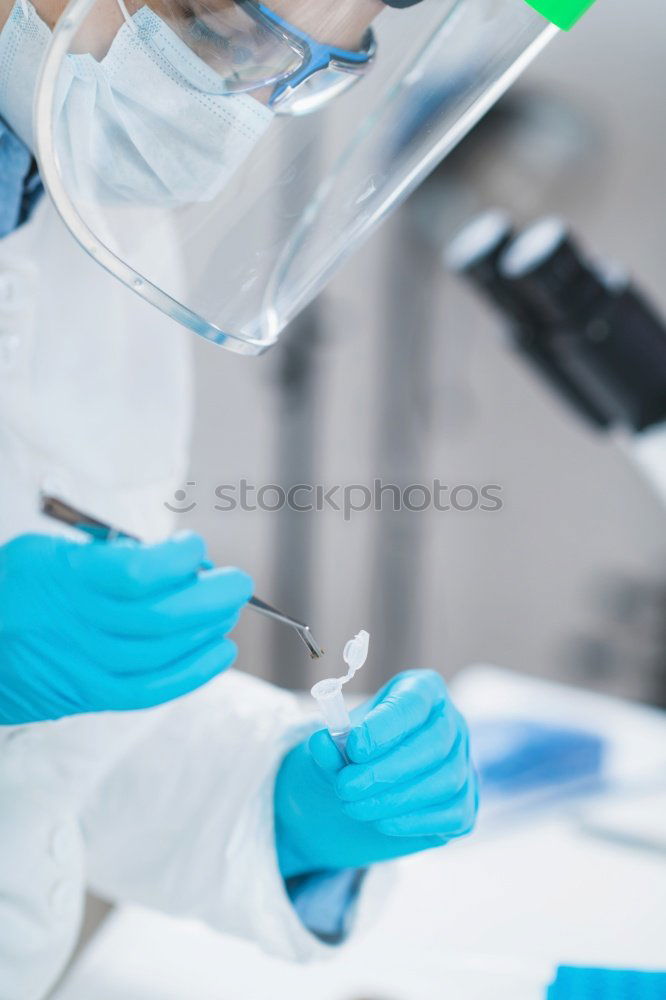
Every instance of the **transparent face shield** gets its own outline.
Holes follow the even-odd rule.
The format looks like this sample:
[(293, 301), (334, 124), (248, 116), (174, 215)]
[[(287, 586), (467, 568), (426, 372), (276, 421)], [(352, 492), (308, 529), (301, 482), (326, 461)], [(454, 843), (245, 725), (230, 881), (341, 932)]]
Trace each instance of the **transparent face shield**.
[[(249, 0), (140, 0), (72, 0), (51, 33), (28, 0), (16, 0), (10, 30), (22, 32), (42, 60), (32, 128), (43, 179), (63, 219), (85, 249), (128, 286), (181, 323), (214, 342), (241, 353), (258, 354), (274, 344), (280, 332), (390, 210), (398, 205), (481, 117), (558, 30), (522, 0), (426, 0), (404, 9), (391, 9), (378, 0), (276, 0), (265, 5)], [(0, 108), (12, 125), (12, 108)]]

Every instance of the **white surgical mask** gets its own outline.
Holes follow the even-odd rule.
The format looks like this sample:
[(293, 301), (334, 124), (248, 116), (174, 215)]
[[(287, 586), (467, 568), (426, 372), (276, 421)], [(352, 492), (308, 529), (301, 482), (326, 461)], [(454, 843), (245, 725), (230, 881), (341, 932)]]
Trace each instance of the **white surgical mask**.
[[(99, 62), (90, 55), (70, 55), (58, 97), (57, 148), (61, 169), (82, 197), (101, 202), (119, 198), (144, 204), (177, 205), (211, 200), (220, 192), (252, 151), (273, 120), (273, 112), (249, 95), (214, 95), (219, 79), (152, 10), (144, 6), (118, 31), (106, 55)], [(52, 33), (27, 0), (17, 1), (0, 35), (0, 114), (29, 147), (33, 148), (32, 111), (36, 79)]]

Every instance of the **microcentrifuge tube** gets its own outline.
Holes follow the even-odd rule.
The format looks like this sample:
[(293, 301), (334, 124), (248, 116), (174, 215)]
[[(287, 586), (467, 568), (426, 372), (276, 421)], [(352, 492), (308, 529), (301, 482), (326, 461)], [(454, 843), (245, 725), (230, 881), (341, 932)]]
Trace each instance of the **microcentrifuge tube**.
[(346, 744), (348, 735), (352, 727), (351, 721), (344, 702), (342, 688), (366, 662), (369, 646), (370, 634), (362, 629), (355, 637), (347, 642), (344, 648), (343, 659), (349, 669), (343, 678), (331, 678), (323, 680), (313, 686), (311, 693), (317, 702), (331, 736), (340, 751), (346, 759)]

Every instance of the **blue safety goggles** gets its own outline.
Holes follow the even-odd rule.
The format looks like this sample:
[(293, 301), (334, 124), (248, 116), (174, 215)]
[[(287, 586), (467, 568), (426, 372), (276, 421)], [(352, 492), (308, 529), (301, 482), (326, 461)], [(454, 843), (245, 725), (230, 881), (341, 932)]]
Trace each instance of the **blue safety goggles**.
[(366, 73), (376, 53), (376, 41), (372, 30), (367, 31), (357, 52), (322, 43), (291, 24), (258, 0), (191, 0), (191, 10), (185, 18), (170, 22), (184, 41), (214, 72), (217, 79), (215, 90), (222, 94), (248, 93), (269, 89), (268, 105), (279, 114), (301, 115), (314, 111), (348, 89)]
[(360, 50), (353, 51), (321, 43), (289, 23), (265, 6), (252, 0), (236, 0), (250, 15), (275, 33), (289, 49), (300, 57), (300, 65), (284, 78), (277, 81), (269, 102), (270, 106), (279, 113), (302, 114), (315, 110), (349, 88), (365, 74), (376, 53), (376, 40), (373, 32), (369, 29), (364, 36)]

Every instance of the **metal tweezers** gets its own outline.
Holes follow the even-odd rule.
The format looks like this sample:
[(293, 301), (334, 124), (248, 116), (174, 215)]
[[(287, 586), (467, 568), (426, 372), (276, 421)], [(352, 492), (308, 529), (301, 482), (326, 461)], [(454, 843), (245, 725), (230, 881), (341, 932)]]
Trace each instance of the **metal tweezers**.
[[(95, 539), (102, 541), (124, 540), (141, 541), (137, 537), (113, 527), (76, 509), (60, 499), (42, 494), (40, 498), (40, 510), (44, 515), (78, 530)], [(311, 657), (316, 660), (323, 656), (324, 652), (315, 639), (309, 626), (279, 611), (257, 597), (251, 597), (248, 606), (258, 613), (289, 626), (295, 630), (307, 648)]]

